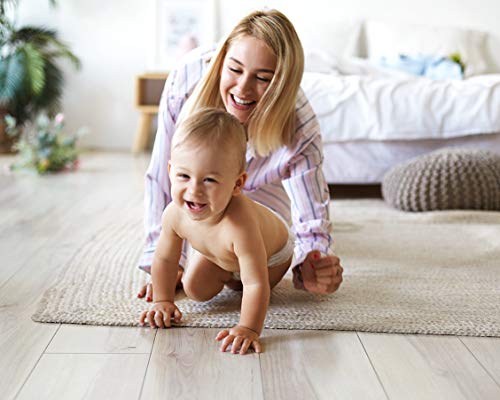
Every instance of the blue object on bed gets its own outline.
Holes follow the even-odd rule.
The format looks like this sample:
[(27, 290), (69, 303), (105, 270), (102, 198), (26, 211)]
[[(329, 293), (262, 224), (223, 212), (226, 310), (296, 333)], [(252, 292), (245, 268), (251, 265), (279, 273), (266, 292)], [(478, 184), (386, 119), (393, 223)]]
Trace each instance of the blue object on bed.
[(427, 77), (434, 80), (449, 79), (463, 79), (463, 73), (460, 65), (454, 61), (446, 57), (428, 56), (414, 56), (400, 55), (396, 57), (382, 57), (379, 62), (380, 65), (384, 67), (397, 69), (410, 74)]

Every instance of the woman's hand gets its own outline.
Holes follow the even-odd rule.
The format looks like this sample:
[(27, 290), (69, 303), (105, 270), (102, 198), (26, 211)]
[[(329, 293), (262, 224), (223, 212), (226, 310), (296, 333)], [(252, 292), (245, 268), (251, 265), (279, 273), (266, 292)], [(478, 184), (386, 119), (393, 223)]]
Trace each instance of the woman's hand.
[(339, 258), (335, 256), (328, 256), (321, 258), (319, 251), (312, 251), (307, 256), (300, 268), (301, 269), (304, 288), (308, 291), (321, 294), (326, 294), (335, 292), (339, 287), (343, 280), (342, 274), (344, 269), (341, 267)]
[(140, 325), (144, 327), (146, 319), (151, 328), (170, 328), (172, 318), (175, 323), (179, 323), (182, 317), (182, 313), (180, 311), (174, 303), (169, 301), (160, 301), (155, 303), (151, 305), (149, 310), (142, 313), (140, 317)]
[(259, 335), (254, 331), (241, 325), (237, 325), (229, 330), (225, 329), (219, 332), (216, 337), (217, 342), (223, 340), (220, 350), (224, 353), (231, 344), (231, 353), (235, 354), (239, 351), (239, 355), (244, 355), (249, 348), (253, 348), (256, 353), (261, 353), (262, 350), (259, 341)]
[(140, 298), (144, 298), (142, 297), (146, 296), (146, 300), (147, 302), (151, 302), (153, 297), (153, 287), (151, 282), (149, 282), (142, 287), (138, 293), (137, 297)]
[[(138, 298), (142, 298), (146, 296), (146, 300), (147, 302), (151, 302), (153, 298), (153, 286), (151, 282), (150, 282), (146, 284), (139, 290), (139, 291), (137, 295)], [(182, 288), (182, 283), (183, 267), (179, 266), (176, 283), (176, 289)]]

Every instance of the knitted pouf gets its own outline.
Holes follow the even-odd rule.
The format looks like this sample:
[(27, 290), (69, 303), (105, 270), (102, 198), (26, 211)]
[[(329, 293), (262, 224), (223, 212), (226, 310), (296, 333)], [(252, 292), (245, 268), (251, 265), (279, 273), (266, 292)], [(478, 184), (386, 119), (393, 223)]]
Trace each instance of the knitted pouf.
[(382, 184), (382, 193), (385, 200), (394, 207), (406, 211), (424, 211), (458, 209), (500, 210), (500, 155), (483, 150), (446, 148), (416, 158), (406, 163), (395, 166), (384, 176)]

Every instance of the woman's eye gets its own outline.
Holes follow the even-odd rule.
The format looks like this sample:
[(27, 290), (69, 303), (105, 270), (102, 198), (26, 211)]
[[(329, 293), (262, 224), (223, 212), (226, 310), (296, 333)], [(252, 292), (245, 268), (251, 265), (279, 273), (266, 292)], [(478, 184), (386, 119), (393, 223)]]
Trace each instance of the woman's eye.
[(228, 67), (230, 71), (231, 71), (235, 73), (241, 73), (241, 71), (237, 69), (230, 67)]
[(266, 83), (271, 81), (271, 79), (263, 77), (261, 77), (257, 76), (257, 78), (259, 81), (266, 82)]

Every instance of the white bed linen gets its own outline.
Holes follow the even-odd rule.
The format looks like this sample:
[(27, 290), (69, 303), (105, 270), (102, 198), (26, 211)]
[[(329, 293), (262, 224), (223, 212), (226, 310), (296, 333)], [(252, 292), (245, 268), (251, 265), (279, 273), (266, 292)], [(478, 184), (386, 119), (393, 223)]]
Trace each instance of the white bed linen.
[(401, 163), (418, 156), (445, 147), (459, 147), (478, 148), (493, 151), (500, 154), (500, 134), (488, 134), (436, 140), (428, 139), (406, 141), (364, 141), (328, 142), (323, 145), (325, 158), (323, 165), (323, 170), (328, 184), (369, 184), (380, 183), (385, 173), (396, 164)]
[(398, 140), (443, 139), (459, 137), (467, 135), (487, 134), (500, 132), (500, 75), (482, 75), (461, 81), (457, 80), (434, 81), (427, 78), (402, 76), (392, 77), (365, 75), (350, 75), (346, 76), (311, 72), (305, 72), (302, 82), (302, 87), (318, 117), (324, 143), (363, 140), (375, 141)]

